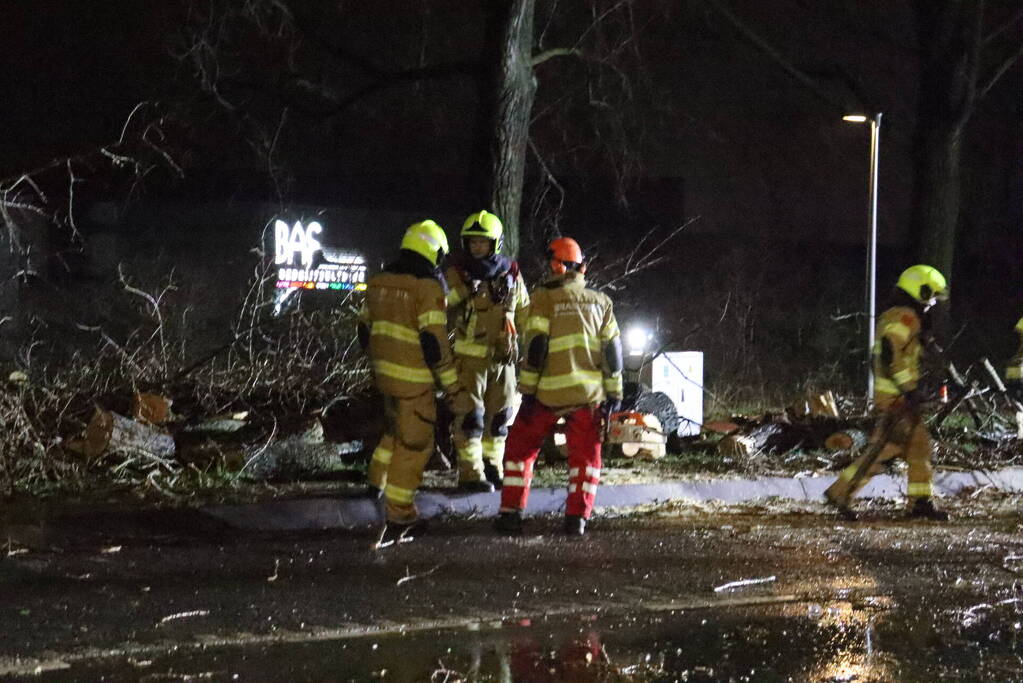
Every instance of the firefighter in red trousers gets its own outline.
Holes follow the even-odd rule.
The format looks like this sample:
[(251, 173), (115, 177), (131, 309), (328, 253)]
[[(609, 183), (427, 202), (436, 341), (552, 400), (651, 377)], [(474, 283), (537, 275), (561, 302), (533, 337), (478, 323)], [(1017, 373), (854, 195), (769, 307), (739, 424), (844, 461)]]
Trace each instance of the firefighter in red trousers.
[(558, 238), (549, 244), (549, 278), (534, 291), (524, 333), (525, 361), (518, 380), (523, 402), (507, 439), (500, 512), (495, 527), (504, 534), (522, 533), (522, 510), (526, 507), (534, 463), (542, 444), (560, 418), (565, 417), (569, 468), (569, 482), (564, 531), (570, 535), (582, 535), (593, 506), (601, 468), (602, 421), (620, 407), (622, 394), (622, 353), (619, 330), (609, 297), (585, 286), (583, 254), (578, 244), (570, 238)]

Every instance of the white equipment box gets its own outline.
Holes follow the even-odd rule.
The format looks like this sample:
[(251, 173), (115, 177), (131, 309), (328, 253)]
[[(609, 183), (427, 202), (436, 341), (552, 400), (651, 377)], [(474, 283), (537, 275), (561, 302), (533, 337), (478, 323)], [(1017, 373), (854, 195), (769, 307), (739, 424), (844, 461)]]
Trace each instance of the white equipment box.
[(696, 436), (700, 434), (703, 418), (703, 352), (695, 351), (662, 352), (644, 367), (643, 380), (653, 392), (663, 392), (673, 401), (681, 421), (678, 436)]

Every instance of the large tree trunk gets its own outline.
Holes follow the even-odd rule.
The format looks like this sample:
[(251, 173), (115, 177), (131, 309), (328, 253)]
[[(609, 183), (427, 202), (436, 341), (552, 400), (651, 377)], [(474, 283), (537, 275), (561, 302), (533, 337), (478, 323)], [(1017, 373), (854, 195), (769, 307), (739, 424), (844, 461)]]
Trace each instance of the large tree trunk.
[(932, 124), (919, 132), (915, 151), (916, 191), (914, 210), (914, 224), (918, 238), (917, 260), (936, 268), (951, 280), (960, 209), (961, 189), (961, 128)]
[(485, 96), (490, 116), (488, 128), (489, 146), (489, 187), (484, 191), (493, 211), (501, 217), (505, 230), (505, 252), (510, 255), (517, 255), (520, 243), (520, 210), (523, 192), (525, 163), (528, 140), (530, 118), (536, 87), (532, 66), (533, 20), (535, 0), (492, 0), (492, 29), (494, 68), (489, 90)]
[(921, 57), (920, 88), (916, 129), (915, 184), (912, 225), (917, 244), (916, 255), (919, 261), (936, 267), (951, 281), (960, 209), (962, 135), (974, 108), (984, 1), (980, 0), (916, 0), (914, 7), (918, 26)]

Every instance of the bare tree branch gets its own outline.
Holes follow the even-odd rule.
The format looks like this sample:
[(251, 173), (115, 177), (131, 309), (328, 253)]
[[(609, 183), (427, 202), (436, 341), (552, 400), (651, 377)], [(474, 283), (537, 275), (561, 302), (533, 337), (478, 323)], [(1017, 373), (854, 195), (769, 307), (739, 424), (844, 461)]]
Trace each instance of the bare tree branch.
[(702, 0), (723, 17), (751, 43), (758, 49), (779, 65), (788, 75), (805, 87), (822, 101), (840, 110), (844, 110), (847, 104), (838, 100), (830, 93), (823, 89), (818, 81), (794, 65), (771, 44), (748, 25), (737, 17), (726, 4), (718, 0)]
[(983, 98), (990, 92), (999, 81), (1023, 56), (1023, 42), (1015, 52), (998, 65), (980, 88), (977, 96), (978, 99)]
[(1001, 35), (1023, 19), (1023, 10), (1019, 10), (1009, 19), (991, 32), (982, 39), (982, 45), (987, 46), (995, 40)]
[(575, 48), (566, 48), (562, 47), (548, 49), (536, 54), (532, 58), (531, 64), (534, 68), (553, 58), (563, 56), (569, 56), (582, 57), (584, 53), (580, 50)]

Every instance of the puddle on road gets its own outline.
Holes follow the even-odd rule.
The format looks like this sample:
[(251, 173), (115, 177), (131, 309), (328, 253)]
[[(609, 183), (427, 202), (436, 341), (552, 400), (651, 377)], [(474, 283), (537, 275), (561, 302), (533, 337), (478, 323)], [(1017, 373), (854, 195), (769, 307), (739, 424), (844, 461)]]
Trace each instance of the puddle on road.
[(930, 681), (942, 678), (960, 680), (1023, 680), (1023, 642), (1019, 638), (1021, 617), (1015, 610), (982, 610), (965, 619), (963, 610), (903, 609), (884, 597), (826, 603), (799, 602), (744, 608), (723, 608), (613, 616), (577, 616), (476, 624), (472, 628), (299, 644), (180, 651), (145, 662), (93, 662), (77, 664), (59, 677), (81, 680), (261, 680), (495, 681)]

